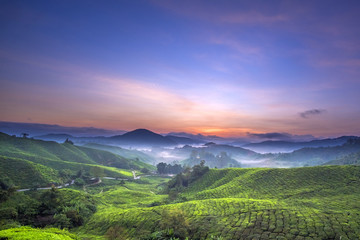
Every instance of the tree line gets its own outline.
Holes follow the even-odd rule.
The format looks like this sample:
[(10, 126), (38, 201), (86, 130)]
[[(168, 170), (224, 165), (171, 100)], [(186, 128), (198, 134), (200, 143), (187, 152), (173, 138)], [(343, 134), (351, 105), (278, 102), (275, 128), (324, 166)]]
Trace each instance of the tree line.
[(156, 165), (157, 169), (157, 172), (160, 174), (176, 174), (180, 173), (185, 169), (179, 164), (175, 164), (173, 165), (162, 162)]

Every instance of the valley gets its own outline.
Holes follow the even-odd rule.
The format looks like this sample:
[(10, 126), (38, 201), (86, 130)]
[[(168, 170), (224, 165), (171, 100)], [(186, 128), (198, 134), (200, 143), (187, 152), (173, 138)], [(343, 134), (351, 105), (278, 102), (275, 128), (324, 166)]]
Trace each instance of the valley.
[(360, 240), (360, 0), (345, 1), (187, 0), (0, 0), (0, 240)]
[[(74, 145), (68, 138), (64, 143), (59, 143), (0, 134), (0, 169), (1, 173), (0, 238), (9, 239), (43, 239), (47, 236), (54, 239), (237, 239), (355, 239), (360, 237), (360, 212), (359, 203), (360, 166), (356, 166), (358, 162), (359, 143), (357, 139), (352, 139), (340, 145), (316, 148), (305, 148), (289, 153), (273, 154), (262, 154), (238, 147), (223, 144), (209, 143), (199, 147), (187, 145), (182, 147), (168, 148), (157, 146), (149, 150), (129, 149), (118, 146), (89, 143), (83, 146)], [(172, 157), (165, 166), (170, 167), (177, 163), (185, 164), (181, 173), (174, 175), (161, 174), (157, 161), (162, 161), (158, 154), (165, 151)], [(276, 167), (276, 162), (290, 163), (294, 168), (264, 168), (268, 163)], [(249, 168), (248, 162), (262, 164), (263, 167)], [(327, 162), (333, 166), (325, 166)]]

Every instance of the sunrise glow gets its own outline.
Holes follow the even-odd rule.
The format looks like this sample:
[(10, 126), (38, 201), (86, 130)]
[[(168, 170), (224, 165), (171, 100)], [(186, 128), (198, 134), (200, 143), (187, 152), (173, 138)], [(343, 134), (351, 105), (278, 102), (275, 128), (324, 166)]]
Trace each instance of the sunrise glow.
[(360, 116), (359, 105), (360, 79), (359, 4), (346, 5), (340, 2), (329, 4), (325, 1), (309, 2), (276, 2), (257, 4), (250, 1), (230, 1), (226, 4), (204, 1), (144, 1), (92, 2), (85, 6), (80, 2), (58, 2), (56, 9), (49, 1), (2, 1), (0, 16), (2, 31), (0, 38), (0, 97), (1, 121), (57, 124), (65, 126), (82, 126), (121, 130), (145, 128), (158, 132), (186, 132), (225, 136), (244, 136), (248, 134), (274, 132), (296, 134), (311, 134), (315, 136), (334, 136), (350, 134), (360, 134)]

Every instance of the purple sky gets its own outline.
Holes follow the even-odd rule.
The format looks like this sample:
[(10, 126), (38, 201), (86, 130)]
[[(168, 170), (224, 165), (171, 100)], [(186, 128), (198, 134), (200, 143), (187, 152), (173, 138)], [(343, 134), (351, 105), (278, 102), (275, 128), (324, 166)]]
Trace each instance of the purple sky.
[(9, 121), (57, 124), (67, 126), (90, 126), (111, 129), (131, 130), (137, 128), (146, 128), (159, 132), (181, 131), (228, 136), (243, 136), (249, 133), (284, 132), (295, 134), (312, 134), (316, 136), (360, 135), (360, 1), (139, 1), (55, 1), (1, 0), (0, 5), (0, 121)]

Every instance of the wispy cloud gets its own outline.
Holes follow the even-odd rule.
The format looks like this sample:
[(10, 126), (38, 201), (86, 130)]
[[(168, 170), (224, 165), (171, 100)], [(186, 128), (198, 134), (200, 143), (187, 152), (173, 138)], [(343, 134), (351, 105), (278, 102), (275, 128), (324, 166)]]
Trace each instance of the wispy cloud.
[(224, 16), (220, 16), (219, 19), (222, 22), (226, 23), (247, 24), (268, 24), (285, 21), (288, 20), (288, 16), (284, 14), (268, 15), (266, 15), (262, 13), (254, 11), (250, 11), (252, 12), (240, 12), (229, 14)]
[(312, 110), (308, 110), (300, 113), (298, 114), (303, 118), (308, 118), (313, 116), (320, 115), (326, 112), (326, 110), (322, 109), (310, 109)]
[(215, 23), (232, 24), (259, 24), (266, 25), (270, 24), (284, 21), (288, 20), (288, 16), (284, 13), (280, 14), (275, 12), (269, 12), (268, 9), (263, 9), (252, 7), (247, 4), (243, 4), (237, 3), (240, 5), (245, 5), (243, 6), (237, 6), (236, 9), (230, 7), (226, 4), (219, 4), (218, 2), (200, 1), (183, 1), (179, 2), (173, 1), (154, 1), (153, 3), (156, 5), (186, 17), (193, 18), (201, 19), (207, 21)]
[(210, 39), (210, 43), (218, 45), (223, 45), (231, 48), (239, 53), (249, 55), (254, 55), (259, 56), (261, 53), (261, 48), (259, 47), (254, 46), (250, 46), (246, 43), (242, 43), (239, 41), (238, 41), (228, 38), (212, 37), (214, 38)]

